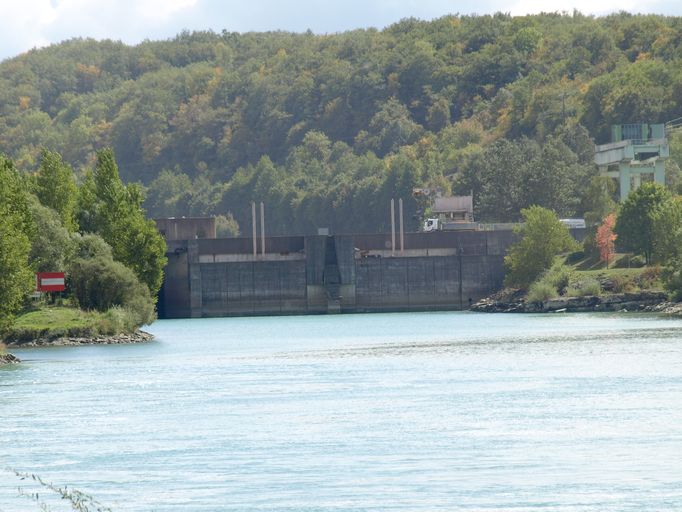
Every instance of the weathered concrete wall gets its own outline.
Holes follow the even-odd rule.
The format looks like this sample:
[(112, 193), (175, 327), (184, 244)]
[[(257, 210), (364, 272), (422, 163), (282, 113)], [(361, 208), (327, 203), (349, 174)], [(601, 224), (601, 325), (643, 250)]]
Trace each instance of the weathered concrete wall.
[(266, 239), (266, 255), (259, 252), (254, 259), (252, 239), (196, 240), (169, 242), (168, 265), (159, 303), (160, 316), (165, 318), (280, 314), (326, 313), (334, 311), (353, 312), (461, 309), (501, 287), (504, 275), (503, 257), (513, 240), (512, 232), (409, 233), (405, 237), (405, 253), (398, 251), (391, 257), (390, 235), (337, 236), (275, 237)]
[(449, 309), (461, 309), (482, 298), (501, 287), (504, 275), (502, 257), (482, 255), (472, 256), (437, 256), (382, 258), (363, 258), (356, 261), (355, 311), (395, 311)]
[(202, 302), (199, 316), (223, 316), (306, 312), (306, 296), (305, 261), (273, 261), (255, 262), (219, 263), (204, 263), (199, 265), (202, 282)]
[(159, 293), (158, 308), (158, 313), (161, 318), (178, 318), (189, 317), (191, 313), (189, 301), (190, 290), (189, 285), (189, 269), (186, 242), (176, 242), (172, 244), (169, 242), (167, 255), (168, 261), (165, 269), (164, 280), (162, 287)]

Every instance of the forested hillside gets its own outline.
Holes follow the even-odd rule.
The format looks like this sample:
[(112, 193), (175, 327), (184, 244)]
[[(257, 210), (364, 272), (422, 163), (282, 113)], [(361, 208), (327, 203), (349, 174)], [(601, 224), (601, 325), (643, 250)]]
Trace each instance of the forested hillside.
[[(390, 197), (404, 197), (411, 230), (418, 226), (412, 217), (420, 206), (412, 196), (412, 187), (441, 187), (446, 191), (466, 193), (473, 189), (478, 217), (483, 220), (511, 221), (519, 218), (521, 208), (536, 204), (554, 209), (560, 216), (583, 215), (599, 193), (592, 162), (592, 143), (607, 142), (610, 123), (663, 122), (682, 116), (682, 18), (620, 14), (597, 18), (576, 14), (526, 16), (449, 16), (430, 22), (406, 19), (381, 31), (369, 29), (331, 35), (272, 33), (183, 33), (173, 40), (143, 43), (132, 47), (113, 41), (73, 40), (18, 56), (0, 63), (0, 149), (24, 171), (37, 170), (41, 148), (57, 151), (82, 174), (94, 165), (96, 150), (113, 146), (123, 180), (141, 182), (147, 189), (146, 205), (149, 216), (232, 214), (242, 226), (249, 225), (250, 200), (265, 201), (269, 233), (310, 232), (327, 225), (335, 232), (386, 230)], [(679, 168), (669, 164), (672, 186)]]

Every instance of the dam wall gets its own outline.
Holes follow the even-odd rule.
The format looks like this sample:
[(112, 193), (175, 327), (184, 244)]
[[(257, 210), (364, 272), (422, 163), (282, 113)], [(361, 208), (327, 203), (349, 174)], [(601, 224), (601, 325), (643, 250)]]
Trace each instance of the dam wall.
[(390, 234), (271, 237), (265, 238), (265, 247), (257, 240), (255, 258), (252, 238), (168, 240), (168, 262), (158, 304), (160, 318), (166, 318), (405, 311), (465, 309), (472, 303), (502, 287), (504, 276), (503, 258), (515, 235), (509, 231), (406, 233), (402, 251), (398, 239), (393, 250)]

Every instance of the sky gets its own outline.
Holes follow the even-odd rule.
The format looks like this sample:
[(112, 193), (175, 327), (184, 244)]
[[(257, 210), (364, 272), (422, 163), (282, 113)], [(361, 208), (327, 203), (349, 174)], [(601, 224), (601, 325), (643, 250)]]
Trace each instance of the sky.
[(0, 60), (11, 57), (35, 47), (41, 47), (75, 37), (87, 37), (119, 40), (133, 45), (147, 39), (165, 39), (173, 37), (182, 30), (224, 30), (240, 32), (273, 30), (304, 31), (309, 29), (316, 33), (330, 33), (369, 27), (382, 28), (403, 18), (412, 17), (428, 20), (448, 14), (487, 14), (499, 11), (517, 15), (545, 12), (571, 12), (576, 9), (585, 14), (602, 15), (621, 10), (682, 16), (682, 1), (676, 0), (537, 0), (263, 0), (0, 0), (0, 17), (3, 27), (0, 33)]

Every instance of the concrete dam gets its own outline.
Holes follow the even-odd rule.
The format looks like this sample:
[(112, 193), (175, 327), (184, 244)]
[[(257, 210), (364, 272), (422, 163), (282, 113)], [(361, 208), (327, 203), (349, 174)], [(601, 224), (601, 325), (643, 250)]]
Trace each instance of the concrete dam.
[(213, 317), (261, 315), (415, 311), (465, 309), (472, 303), (502, 287), (504, 275), (503, 258), (514, 239), (512, 231), (405, 233), (402, 250), (395, 247), (390, 234), (267, 237), (263, 239), (244, 238), (169, 240), (164, 283), (159, 296), (158, 308), (160, 318)]

